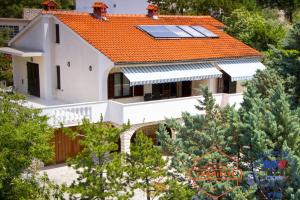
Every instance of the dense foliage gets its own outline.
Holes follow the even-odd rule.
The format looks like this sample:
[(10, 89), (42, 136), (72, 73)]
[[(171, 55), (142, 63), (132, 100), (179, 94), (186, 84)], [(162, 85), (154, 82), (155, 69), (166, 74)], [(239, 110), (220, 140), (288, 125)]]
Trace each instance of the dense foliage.
[(82, 126), (79, 126), (77, 130), (74, 131), (65, 129), (66, 133), (74, 137), (81, 137), (81, 144), (84, 148), (75, 158), (70, 160), (69, 164), (75, 169), (78, 176), (77, 180), (73, 182), (73, 183), (67, 190), (70, 194), (72, 199), (99, 199), (103, 200), (108, 198), (127, 199), (132, 195), (131, 191), (127, 189), (127, 177), (125, 174), (127, 168), (123, 168), (122, 159), (123, 155), (118, 152), (118, 147), (117, 143), (121, 133), (127, 128), (125, 127), (119, 128), (115, 128), (108, 124), (101, 122), (93, 124), (86, 120), (84, 120)]
[(42, 189), (36, 179), (34, 178), (35, 174), (34, 168), (40, 160), (46, 162), (52, 161), (53, 155), (53, 150), (50, 142), (53, 136), (53, 130), (48, 126), (46, 117), (40, 115), (39, 110), (34, 110), (21, 106), (22, 98), (17, 95), (9, 95), (2, 93), (0, 95), (0, 150), (0, 199), (35, 199), (43, 197)]
[[(8, 56), (2, 53), (0, 53), (0, 81), (2, 80), (6, 80), (6, 84), (8, 85), (12, 85), (13, 79), (12, 69), (11, 64), (11, 60), (10, 56)], [(5, 29), (4, 30), (0, 30), (0, 47), (5, 46), (7, 43), (9, 39), (9, 31), (11, 30)]]
[(152, 140), (140, 132), (136, 136), (131, 146), (131, 150), (130, 154), (124, 154), (119, 152), (118, 147), (118, 140), (120, 136), (129, 126), (124, 126), (120, 128), (113, 127), (112, 125), (102, 122), (93, 124), (86, 120), (84, 120), (82, 125), (75, 130), (65, 129), (65, 133), (73, 137), (81, 137), (81, 144), (83, 148), (82, 152), (77, 156), (69, 161), (70, 166), (76, 170), (78, 177), (70, 187), (65, 187), (63, 190), (70, 194), (71, 199), (118, 199), (122, 200), (128, 199), (133, 196), (134, 192), (138, 190), (144, 191), (148, 200), (152, 199), (159, 196), (164, 199), (187, 199), (192, 197), (194, 193), (191, 189), (185, 186), (169, 177), (166, 169), (167, 165), (159, 148), (153, 145)]
[(240, 8), (242, 9), (237, 9), (232, 12), (228, 17), (224, 17), (224, 21), (227, 26), (226, 31), (231, 35), (249, 45), (259, 50), (266, 51), (269, 47), (269, 43), (275, 46), (279, 46), (286, 34), (285, 25), (275, 18), (273, 19), (267, 19), (258, 12), (250, 12), (244, 8)]
[[(257, 195), (264, 192), (261, 187), (260, 182), (255, 175), (258, 168), (255, 164), (260, 158), (262, 153), (278, 150), (288, 152), (286, 158), (290, 164), (285, 176), (290, 177), (285, 183), (288, 185), (288, 189), (283, 192), (284, 199), (297, 199), (298, 195), (292, 196), (298, 193), (300, 173), (298, 164), (291, 164), (299, 162), (300, 136), (299, 138), (300, 126), (300, 120), (297, 112), (291, 109), (289, 96), (285, 92), (282, 84), (284, 81), (277, 75), (277, 83), (273, 85), (266, 83), (271, 87), (266, 90), (262, 89), (265, 85), (265, 80), (272, 82), (274, 74), (267, 72), (261, 72), (248, 84), (243, 103), (241, 108), (237, 111), (230, 107), (221, 108), (216, 105), (211, 94), (210, 94), (207, 89), (203, 90), (205, 99), (201, 104), (205, 107), (206, 115), (199, 115), (193, 116), (187, 113), (183, 114), (183, 123), (172, 120), (167, 120), (167, 126), (177, 131), (176, 139), (171, 139), (162, 125), (158, 132), (158, 136), (164, 150), (170, 153), (172, 157), (171, 162), (171, 167), (178, 173), (187, 175), (188, 170), (192, 168), (192, 161), (210, 151), (211, 147), (215, 147), (230, 155), (235, 155), (244, 174), (244, 178), (240, 184), (239, 189), (228, 195), (223, 199), (249, 198), (253, 199), (258, 197)], [(219, 182), (212, 184), (206, 181), (197, 182), (199, 188), (206, 188), (206, 191), (223, 193), (227, 188), (232, 187), (231, 182), (227, 181)], [(250, 174), (254, 176), (254, 184), (248, 184)], [(199, 198), (205, 198), (202, 192)]]
[(300, 23), (296, 22), (293, 26), (289, 31), (281, 46), (277, 48), (273, 47), (266, 53), (265, 60), (266, 65), (273, 69), (281, 76), (286, 80), (286, 90), (290, 90), (290, 94), (292, 95), (292, 106), (296, 107), (300, 106)]

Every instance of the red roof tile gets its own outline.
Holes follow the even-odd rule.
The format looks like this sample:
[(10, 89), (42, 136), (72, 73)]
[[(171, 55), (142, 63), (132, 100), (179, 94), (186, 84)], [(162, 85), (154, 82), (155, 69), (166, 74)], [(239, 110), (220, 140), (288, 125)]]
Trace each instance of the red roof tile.
[[(42, 14), (52, 14), (82, 37), (84, 39), (97, 49), (108, 57), (114, 62), (156, 62), (179, 61), (205, 60), (210, 59), (249, 57), (258, 57), (262, 55), (259, 52), (218, 29), (225, 26), (222, 23), (209, 16), (159, 16), (159, 20), (154, 20), (144, 15), (107, 15), (108, 20), (106, 21), (96, 18), (92, 15), (87, 13), (55, 11), (49, 11)], [(172, 39), (155, 39), (137, 28), (138, 25), (200, 25), (219, 35), (219, 38), (194, 38)]]

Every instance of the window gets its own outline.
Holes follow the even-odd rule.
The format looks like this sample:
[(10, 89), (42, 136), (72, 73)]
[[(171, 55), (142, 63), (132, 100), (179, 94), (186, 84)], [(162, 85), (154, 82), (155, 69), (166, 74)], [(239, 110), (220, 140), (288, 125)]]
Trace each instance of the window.
[(56, 66), (57, 80), (57, 89), (61, 89), (61, 83), (60, 70), (60, 66)]
[(122, 77), (121, 75), (123, 74), (118, 73), (116, 74), (114, 74), (114, 97), (121, 97), (122, 95)]
[(122, 97), (127, 97), (131, 96), (131, 93), (130, 82), (124, 74), (120, 73), (115, 73), (114, 76), (114, 96), (115, 98)]
[(140, 25), (142, 26), (138, 26), (138, 28), (152, 36), (152, 37), (157, 38), (163, 39), (164, 38), (214, 38), (218, 38), (218, 35), (215, 34), (205, 28), (200, 26), (176, 25)]
[(4, 30), (8, 30), (9, 32), (9, 38), (11, 39), (16, 35), (19, 33), (19, 26), (4, 25), (0, 25), (0, 31)]
[(60, 42), (60, 35), (59, 24), (55, 24), (56, 40), (56, 43), (59, 44)]
[(108, 79), (108, 99), (119, 98), (126, 97), (139, 96), (143, 96), (144, 94), (144, 89), (143, 85), (136, 86), (132, 87), (130, 86), (130, 82), (126, 76), (122, 73), (115, 73), (113, 74), (109, 74)]

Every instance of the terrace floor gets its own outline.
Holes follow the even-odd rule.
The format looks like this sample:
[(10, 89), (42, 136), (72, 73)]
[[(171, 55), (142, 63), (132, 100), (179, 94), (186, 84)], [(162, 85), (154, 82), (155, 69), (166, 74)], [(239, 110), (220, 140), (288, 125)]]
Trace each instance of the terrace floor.
[(39, 108), (45, 108), (51, 106), (56, 106), (68, 104), (69, 103), (59, 100), (54, 100), (56, 99), (50, 100), (46, 100), (38, 97), (32, 96), (28, 95), (30, 96), (25, 97), (28, 99), (24, 102), (24, 106), (28, 107)]

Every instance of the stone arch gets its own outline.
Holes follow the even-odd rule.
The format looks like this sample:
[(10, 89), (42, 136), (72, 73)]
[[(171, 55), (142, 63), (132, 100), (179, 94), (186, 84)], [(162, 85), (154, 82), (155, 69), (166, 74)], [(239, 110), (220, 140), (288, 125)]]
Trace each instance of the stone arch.
[[(133, 143), (137, 133), (140, 131), (144, 134), (151, 139), (152, 139), (154, 145), (158, 145), (158, 146), (160, 145), (158, 139), (157, 141), (156, 132), (158, 128), (159, 124), (153, 124), (151, 125), (144, 126), (136, 130), (131, 137), (130, 142), (131, 143)], [(174, 138), (172, 137), (173, 133), (172, 135), (172, 130), (170, 128), (166, 127), (167, 131), (168, 131), (171, 138)]]
[[(128, 130), (121, 135), (121, 152), (128, 153), (130, 153), (130, 146), (134, 139), (137, 132), (141, 131), (149, 137), (151, 138), (155, 145), (159, 145), (156, 138), (156, 134), (155, 134), (158, 127), (159, 123), (155, 122), (157, 123), (152, 123), (136, 125), (133, 126)], [(172, 139), (173, 138), (175, 137), (175, 133), (172, 129), (168, 128), (167, 129)]]

